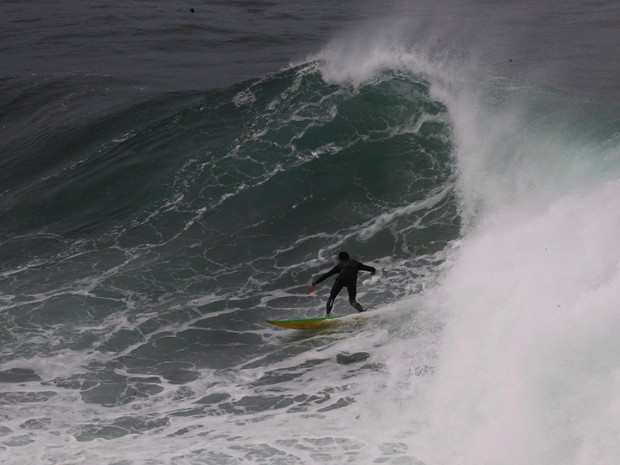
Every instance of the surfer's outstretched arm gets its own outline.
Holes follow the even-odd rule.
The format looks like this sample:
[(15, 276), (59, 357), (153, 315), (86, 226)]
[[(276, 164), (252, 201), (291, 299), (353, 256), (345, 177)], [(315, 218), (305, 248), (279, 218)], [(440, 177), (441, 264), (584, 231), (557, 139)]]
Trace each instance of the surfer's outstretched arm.
[(326, 273), (325, 273), (314, 280), (308, 288), (307, 287), (306, 293), (311, 293), (315, 289), (316, 285), (323, 281), (329, 277), (339, 273), (340, 269), (340, 264), (337, 264), (336, 266)]
[(371, 274), (375, 274), (376, 272), (376, 268), (371, 266), (366, 265), (358, 262), (358, 266), (359, 270), (367, 271), (371, 273)]

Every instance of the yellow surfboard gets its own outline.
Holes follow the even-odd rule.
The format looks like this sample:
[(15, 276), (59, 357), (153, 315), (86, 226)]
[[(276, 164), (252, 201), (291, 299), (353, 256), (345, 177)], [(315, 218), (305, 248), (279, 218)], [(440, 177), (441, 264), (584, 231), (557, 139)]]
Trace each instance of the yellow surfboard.
[(363, 322), (362, 315), (355, 315), (323, 317), (298, 319), (276, 320), (266, 320), (266, 322), (276, 326), (289, 329), (308, 330), (319, 330), (338, 327), (342, 326), (357, 325)]

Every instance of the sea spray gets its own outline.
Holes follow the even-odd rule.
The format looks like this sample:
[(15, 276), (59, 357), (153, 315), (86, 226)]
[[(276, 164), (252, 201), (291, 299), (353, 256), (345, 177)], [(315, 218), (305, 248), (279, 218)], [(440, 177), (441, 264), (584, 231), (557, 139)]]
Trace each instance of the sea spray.
[(620, 363), (616, 338), (612, 336), (620, 327), (616, 304), (620, 295), (620, 248), (615, 237), (620, 224), (617, 196), (620, 151), (615, 140), (614, 123), (590, 111), (590, 105), (583, 103), (579, 111), (565, 97), (523, 88), (510, 89), (506, 101), (497, 95), (497, 84), (492, 82), (488, 92), (462, 90), (446, 103), (454, 124), (457, 183), (465, 234), (440, 285), (427, 294), (428, 304), (442, 309), (447, 317), (433, 385), (429, 418), (430, 449), (428, 458), (431, 463), (498, 464), (617, 463), (619, 449), (611, 438), (618, 435), (618, 423), (613, 412), (618, 401), (614, 388)]
[[(415, 298), (395, 304), (401, 315), (407, 310), (400, 327), (411, 337), (409, 345), (394, 340), (378, 350), (377, 358), (385, 360), (388, 374), (367, 397), (368, 406), (389, 432), (404, 434), (414, 456), (430, 464), (497, 464), (618, 463), (620, 450), (613, 438), (620, 433), (616, 414), (620, 344), (614, 336), (620, 329), (620, 314), (616, 306), (620, 296), (620, 262), (618, 196), (620, 165), (617, 117), (613, 111), (551, 91), (491, 77), (480, 80), (465, 72), (458, 75), (452, 67), (431, 61), (424, 53), (384, 38), (374, 43), (368, 38), (357, 41), (354, 49), (332, 47), (324, 55), (324, 78), (359, 87), (374, 82), (388, 68), (423, 77), (429, 82), (432, 95), (445, 104), (450, 117), (454, 148), (453, 156), (463, 237), (455, 243), (435, 284)], [(392, 428), (391, 421), (372, 405), (391, 411), (400, 427)], [(390, 401), (371, 400), (378, 393)], [(366, 54), (362, 67), (355, 65)]]

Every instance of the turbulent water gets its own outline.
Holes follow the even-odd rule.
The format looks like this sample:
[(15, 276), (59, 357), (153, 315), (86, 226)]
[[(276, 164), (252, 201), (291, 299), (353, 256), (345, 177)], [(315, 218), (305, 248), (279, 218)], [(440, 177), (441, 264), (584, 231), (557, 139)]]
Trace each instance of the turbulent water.
[[(537, 5), (520, 2), (316, 3), (288, 2), (130, 3), (120, 6), (94, 2), (58, 5), (42, 1), (0, 4), (7, 25), (0, 36), (3, 58), (0, 88), (0, 462), (10, 464), (201, 464), (588, 465), (620, 462), (620, 134), (620, 96), (616, 44), (619, 9), (611, 2)], [(327, 280), (310, 296), (304, 292), (310, 280), (331, 267), (341, 249), (379, 270), (375, 276), (359, 274), (358, 301), (371, 308), (362, 326), (309, 334), (267, 326), (265, 319), (321, 316), (330, 284)], [(344, 292), (336, 301), (335, 314), (353, 313)]]

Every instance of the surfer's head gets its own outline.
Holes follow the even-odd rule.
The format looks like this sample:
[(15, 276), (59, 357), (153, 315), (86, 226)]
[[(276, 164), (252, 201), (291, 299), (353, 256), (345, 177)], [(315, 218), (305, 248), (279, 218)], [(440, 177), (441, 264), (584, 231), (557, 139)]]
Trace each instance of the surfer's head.
[(349, 255), (348, 253), (343, 251), (339, 253), (338, 257), (340, 261), (344, 261), (349, 259)]

